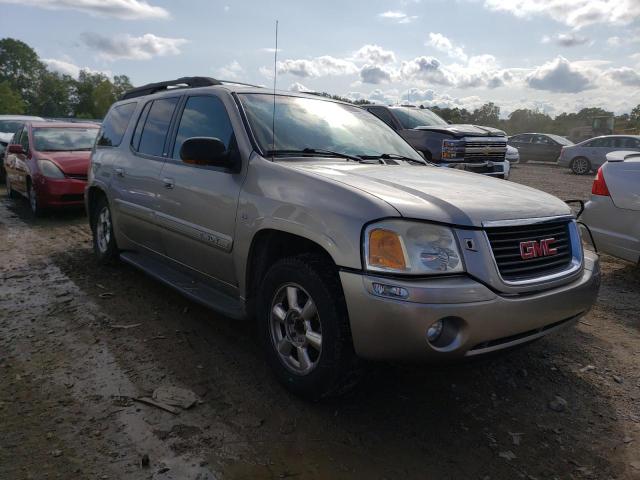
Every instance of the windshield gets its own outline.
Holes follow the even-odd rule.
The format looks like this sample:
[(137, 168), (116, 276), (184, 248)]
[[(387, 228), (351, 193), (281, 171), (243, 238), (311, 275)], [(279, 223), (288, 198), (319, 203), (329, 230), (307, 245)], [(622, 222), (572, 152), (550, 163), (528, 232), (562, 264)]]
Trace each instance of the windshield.
[(15, 120), (0, 120), (0, 132), (7, 133), (14, 133), (22, 127), (25, 121)]
[(448, 125), (446, 121), (434, 113), (427, 109), (418, 109), (402, 107), (392, 109), (393, 113), (395, 114), (402, 125), (404, 129), (412, 129), (421, 126), (437, 126)]
[(34, 146), (36, 151), (62, 151), (91, 150), (94, 144), (99, 128), (35, 128), (33, 132)]
[(557, 135), (549, 134), (548, 136), (559, 144), (567, 146), (574, 145), (574, 143), (566, 138)]
[[(325, 100), (291, 96), (275, 95), (275, 122), (273, 118), (274, 96), (269, 94), (239, 94), (251, 127), (262, 152), (316, 150), (323, 150), (358, 156), (363, 155), (376, 156), (386, 154), (402, 156), (422, 162), (424, 161), (416, 151), (382, 121), (368, 112), (357, 107)], [(275, 141), (271, 126), (275, 123)]]

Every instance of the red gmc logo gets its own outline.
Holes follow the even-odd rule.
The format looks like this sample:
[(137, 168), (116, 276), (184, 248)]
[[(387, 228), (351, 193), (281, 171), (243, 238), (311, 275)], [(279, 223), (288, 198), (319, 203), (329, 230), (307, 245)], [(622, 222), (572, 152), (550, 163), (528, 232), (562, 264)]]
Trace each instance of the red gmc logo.
[(555, 238), (550, 238), (546, 239), (543, 239), (539, 241), (526, 241), (520, 242), (520, 255), (523, 260), (528, 260), (534, 258), (554, 255), (557, 254), (557, 249), (551, 247), (551, 243), (555, 242)]

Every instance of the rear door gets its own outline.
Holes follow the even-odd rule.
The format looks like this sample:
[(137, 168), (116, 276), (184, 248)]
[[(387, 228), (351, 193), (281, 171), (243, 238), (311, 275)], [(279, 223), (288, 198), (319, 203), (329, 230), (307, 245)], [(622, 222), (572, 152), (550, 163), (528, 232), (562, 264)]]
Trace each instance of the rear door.
[(179, 263), (219, 281), (219, 288), (233, 294), (237, 283), (231, 252), (233, 247), (238, 199), (243, 177), (242, 173), (233, 173), (224, 168), (183, 163), (180, 157), (180, 148), (186, 139), (194, 137), (213, 137), (222, 141), (230, 154), (239, 156), (235, 160), (240, 161), (234, 130), (222, 98), (213, 93), (204, 95), (188, 95), (178, 118), (170, 154), (161, 172), (162, 186), (159, 195), (160, 204), (158, 217), (163, 229), (162, 235), (167, 256)]
[(584, 149), (591, 164), (593, 169), (596, 169), (606, 162), (606, 154), (614, 150), (614, 143), (612, 137), (601, 137), (594, 140), (588, 144), (588, 148)]
[(532, 147), (531, 140), (533, 136), (529, 134), (522, 134), (514, 136), (510, 139), (509, 144), (518, 149), (521, 159), (525, 161), (533, 159), (532, 156)]
[(117, 192), (116, 204), (120, 218), (119, 227), (127, 238), (139, 246), (157, 253), (164, 253), (160, 227), (157, 222), (156, 212), (159, 206), (158, 196), (162, 187), (160, 176), (161, 169), (168, 155), (167, 144), (168, 134), (180, 96), (172, 96), (148, 101), (141, 110), (129, 145), (120, 149), (120, 154), (114, 164), (114, 177), (111, 188)]
[(545, 135), (534, 135), (532, 139), (532, 152), (535, 160), (551, 162), (557, 159), (556, 145), (558, 145)]

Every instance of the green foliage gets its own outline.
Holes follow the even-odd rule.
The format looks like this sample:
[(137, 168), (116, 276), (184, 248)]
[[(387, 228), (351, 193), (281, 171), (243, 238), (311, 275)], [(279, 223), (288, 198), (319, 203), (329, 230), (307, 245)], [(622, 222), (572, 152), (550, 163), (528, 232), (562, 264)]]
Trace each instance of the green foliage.
[(8, 81), (0, 82), (0, 112), (11, 114), (24, 114), (25, 108), (24, 103), (19, 93), (12, 89), (10, 84)]
[(11, 38), (0, 39), (0, 114), (9, 113), (24, 113), (47, 117), (59, 117), (102, 118), (112, 104), (127, 90), (133, 88), (128, 77), (124, 75), (114, 76), (113, 80), (103, 74), (81, 71), (77, 80), (70, 76), (47, 70), (45, 65), (40, 61), (35, 51), (25, 43)]

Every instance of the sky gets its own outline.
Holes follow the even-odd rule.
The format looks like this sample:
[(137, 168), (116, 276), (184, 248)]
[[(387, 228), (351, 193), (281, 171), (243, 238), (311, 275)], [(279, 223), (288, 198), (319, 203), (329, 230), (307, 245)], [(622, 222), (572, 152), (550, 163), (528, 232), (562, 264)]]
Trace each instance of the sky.
[(640, 0), (296, 0), (0, 0), (0, 37), (15, 37), (31, 45), (50, 69), (77, 76), (79, 69), (128, 75), (135, 85), (194, 75), (273, 86), (276, 19), (279, 23), (277, 77), (278, 89), (322, 91), (378, 103), (409, 103), (474, 109), (490, 100), (500, 106), (503, 117), (518, 108), (539, 109), (553, 116), (594, 105), (621, 114), (640, 104)]

